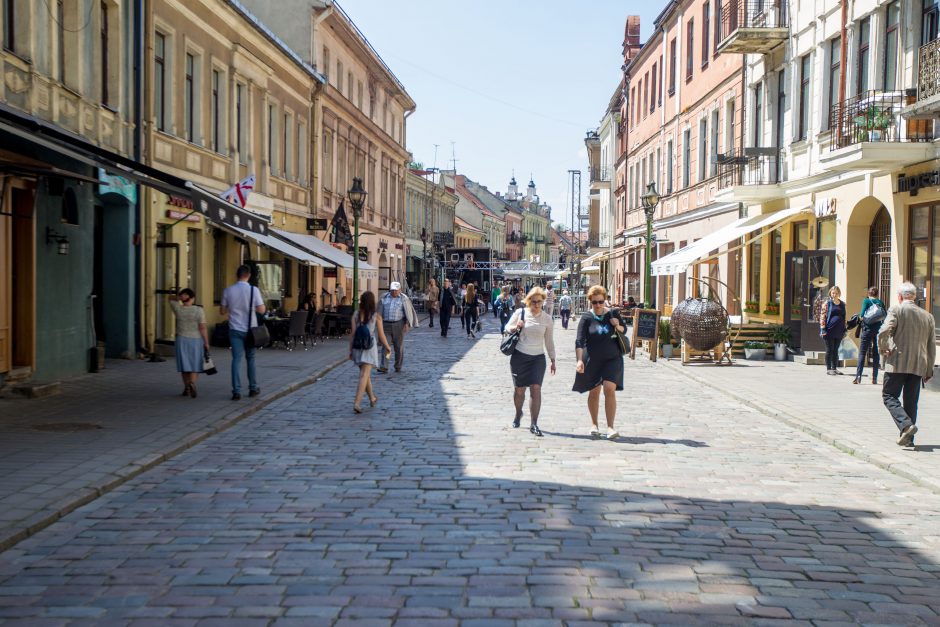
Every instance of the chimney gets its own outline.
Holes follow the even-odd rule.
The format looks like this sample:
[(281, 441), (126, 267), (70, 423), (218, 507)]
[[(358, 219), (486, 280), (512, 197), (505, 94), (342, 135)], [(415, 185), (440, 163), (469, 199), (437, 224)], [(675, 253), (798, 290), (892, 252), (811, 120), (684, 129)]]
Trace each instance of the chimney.
[(631, 15), (627, 17), (625, 29), (625, 36), (623, 44), (624, 63), (627, 64), (638, 54), (642, 46), (640, 39), (640, 16), (636, 15)]

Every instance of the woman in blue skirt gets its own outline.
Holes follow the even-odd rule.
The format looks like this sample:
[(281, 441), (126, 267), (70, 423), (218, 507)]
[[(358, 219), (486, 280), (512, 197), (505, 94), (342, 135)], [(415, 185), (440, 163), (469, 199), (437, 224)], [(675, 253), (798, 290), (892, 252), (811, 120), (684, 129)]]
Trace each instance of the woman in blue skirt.
[(195, 293), (190, 288), (184, 288), (175, 296), (170, 296), (170, 304), (176, 319), (176, 331), (175, 346), (177, 369), (181, 374), (184, 387), (183, 396), (197, 397), (196, 382), (198, 374), (203, 372), (204, 356), (209, 347), (204, 309), (194, 303)]

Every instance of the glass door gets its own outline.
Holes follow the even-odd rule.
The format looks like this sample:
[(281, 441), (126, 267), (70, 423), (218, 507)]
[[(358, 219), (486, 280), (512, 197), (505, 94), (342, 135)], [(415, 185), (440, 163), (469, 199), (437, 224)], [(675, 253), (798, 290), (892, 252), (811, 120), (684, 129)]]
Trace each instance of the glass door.
[(176, 295), (180, 289), (180, 244), (159, 242), (156, 245), (156, 316), (156, 341), (170, 343), (175, 342), (175, 323), (166, 295)]
[(801, 250), (796, 252), (786, 252), (785, 259), (784, 295), (782, 306), (782, 311), (785, 323), (791, 330), (791, 347), (795, 350), (801, 349), (802, 323), (805, 300), (804, 254)]
[(803, 287), (804, 300), (802, 309), (801, 348), (803, 352), (810, 351), (825, 351), (825, 344), (819, 334), (819, 329), (824, 313), (829, 291), (834, 284), (835, 274), (835, 250), (830, 250), (803, 251), (804, 289)]

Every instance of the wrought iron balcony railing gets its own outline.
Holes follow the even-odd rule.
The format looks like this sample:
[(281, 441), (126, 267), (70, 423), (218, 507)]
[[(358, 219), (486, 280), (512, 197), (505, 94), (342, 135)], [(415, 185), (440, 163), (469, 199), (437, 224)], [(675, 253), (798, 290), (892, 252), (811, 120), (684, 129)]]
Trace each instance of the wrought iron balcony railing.
[(721, 9), (719, 50), (743, 53), (766, 53), (785, 41), (787, 36), (783, 31), (789, 28), (787, 5), (787, 0), (726, 0)]
[(610, 182), (611, 178), (611, 169), (607, 167), (592, 167), (590, 171), (590, 182)]
[(917, 100), (920, 101), (926, 100), (934, 96), (940, 95), (940, 39), (936, 39), (920, 47), (919, 54), (919, 67)]
[(781, 182), (780, 152), (779, 148), (764, 148), (753, 147), (745, 148), (743, 155), (737, 155), (733, 152), (717, 155), (719, 189), (726, 189), (734, 186), (745, 185), (771, 185)]
[(912, 142), (931, 141), (933, 137), (932, 127), (919, 120), (907, 121), (901, 117), (901, 110), (915, 100), (913, 95), (898, 91), (887, 92), (877, 91), (867, 91), (836, 105), (830, 113), (830, 123), (833, 135), (832, 151), (863, 142)]

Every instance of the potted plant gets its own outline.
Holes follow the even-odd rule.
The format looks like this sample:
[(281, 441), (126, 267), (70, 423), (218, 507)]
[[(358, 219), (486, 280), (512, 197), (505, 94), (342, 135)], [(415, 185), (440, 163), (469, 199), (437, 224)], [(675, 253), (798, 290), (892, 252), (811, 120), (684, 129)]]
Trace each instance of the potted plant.
[(761, 361), (764, 360), (766, 348), (768, 347), (767, 343), (758, 341), (748, 341), (744, 343), (745, 358), (748, 360), (757, 360)]
[(853, 119), (857, 127), (856, 138), (857, 141), (883, 141), (885, 132), (892, 122), (891, 113), (890, 108), (880, 108), (876, 106), (870, 106)]
[(762, 312), (766, 315), (777, 316), (780, 312), (780, 306), (779, 302), (771, 302), (767, 304), (767, 308)]
[(791, 328), (787, 325), (774, 325), (770, 327), (769, 335), (770, 339), (774, 346), (774, 359), (777, 361), (787, 361), (787, 348), (791, 340)]
[(791, 317), (794, 318), (800, 318), (802, 315), (802, 307), (798, 305), (793, 305), (795, 306), (791, 306)]
[(659, 322), (659, 342), (662, 349), (663, 358), (670, 359), (673, 355), (673, 349), (671, 331), (671, 325), (669, 319), (661, 318)]
[(747, 300), (749, 301), (745, 301), (745, 305), (744, 310), (745, 313), (758, 313), (759, 309), (759, 301)]

